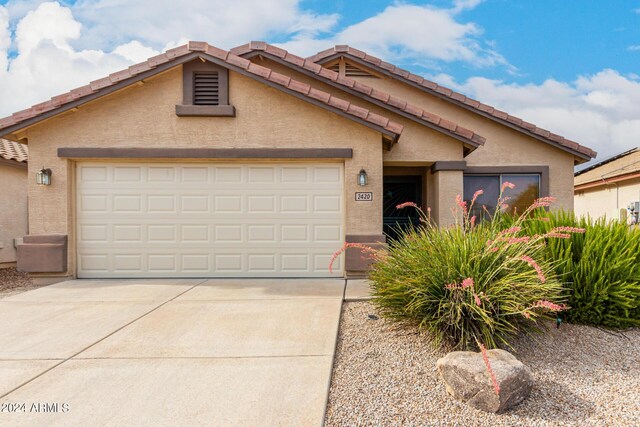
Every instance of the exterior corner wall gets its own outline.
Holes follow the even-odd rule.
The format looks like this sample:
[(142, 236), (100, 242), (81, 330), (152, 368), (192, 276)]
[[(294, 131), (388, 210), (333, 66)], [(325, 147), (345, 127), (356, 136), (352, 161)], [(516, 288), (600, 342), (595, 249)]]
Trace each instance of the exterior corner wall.
[(28, 204), (27, 187), (29, 174), (27, 168), (17, 164), (14, 166), (2, 163), (0, 166), (0, 180), (4, 192), (2, 200), (0, 202), (0, 264), (11, 263), (15, 263), (17, 259), (17, 254), (14, 244), (14, 239), (21, 238), (28, 233)]
[(437, 224), (441, 227), (447, 227), (461, 221), (462, 217), (456, 217), (452, 210), (455, 206), (456, 196), (463, 194), (463, 171), (449, 171), (443, 170), (433, 174), (434, 191), (433, 198), (433, 207), (432, 216)]

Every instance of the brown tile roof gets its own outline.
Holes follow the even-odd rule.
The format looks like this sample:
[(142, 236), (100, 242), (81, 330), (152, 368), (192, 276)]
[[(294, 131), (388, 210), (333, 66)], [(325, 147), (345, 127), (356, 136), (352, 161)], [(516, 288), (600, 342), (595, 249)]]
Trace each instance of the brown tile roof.
[(173, 61), (193, 54), (202, 55), (205, 59), (208, 56), (225, 64), (230, 68), (306, 100), (374, 128), (390, 136), (396, 141), (403, 129), (402, 125), (380, 115), (297, 81), (224, 50), (209, 45), (205, 42), (191, 41), (187, 44), (171, 49), (144, 62), (139, 63), (61, 95), (55, 96), (49, 100), (13, 114), (0, 120), (0, 136), (4, 129), (18, 125), (28, 120), (37, 118), (45, 113), (54, 112), (59, 109), (63, 111), (72, 104), (92, 95), (100, 95), (101, 91), (121, 83), (125, 83), (129, 78), (131, 84), (140, 79), (140, 74), (151, 71), (164, 64), (169, 64)]
[(551, 144), (565, 148), (585, 159), (594, 158), (597, 154), (594, 150), (546, 130), (488, 105), (467, 97), (450, 89), (437, 84), (422, 77), (411, 73), (392, 64), (370, 55), (365, 52), (346, 45), (338, 45), (307, 58), (307, 60), (317, 63), (327, 61), (337, 56), (347, 55), (383, 73), (398, 77), (420, 87), (426, 91), (439, 97), (456, 103), (466, 108), (480, 113), (494, 120), (530, 134)]
[(303, 69), (314, 74), (320, 79), (337, 83), (358, 93), (371, 102), (371, 98), (381, 102), (391, 109), (407, 113), (423, 122), (427, 122), (430, 127), (435, 128), (448, 134), (451, 133), (475, 147), (485, 144), (486, 139), (480, 135), (453, 122), (444, 119), (417, 106), (410, 104), (403, 100), (347, 77), (342, 77), (336, 72), (323, 67), (314, 62), (295, 55), (285, 50), (261, 41), (253, 41), (247, 44), (233, 48), (229, 51), (239, 56), (258, 51), (277, 58), (289, 64)]
[(13, 160), (20, 163), (28, 163), (28, 147), (24, 144), (15, 142), (0, 138), (0, 158), (8, 160)]

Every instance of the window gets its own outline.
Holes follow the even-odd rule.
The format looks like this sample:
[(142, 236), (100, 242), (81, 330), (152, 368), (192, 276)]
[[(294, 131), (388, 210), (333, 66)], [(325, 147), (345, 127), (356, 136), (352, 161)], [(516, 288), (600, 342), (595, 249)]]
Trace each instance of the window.
[(207, 61), (202, 61), (198, 59), (187, 63), (183, 64), (183, 100), (182, 104), (176, 106), (176, 114), (179, 116), (222, 116), (231, 117), (235, 116), (235, 108), (229, 104), (228, 71), (226, 68)]
[(484, 193), (478, 197), (472, 209), (471, 215), (475, 215), (479, 218), (484, 218), (487, 214), (494, 215), (501, 187), (506, 182), (510, 182), (516, 186), (512, 189), (506, 188), (502, 197), (509, 197), (507, 211), (513, 213), (521, 213), (529, 207), (535, 200), (541, 196), (541, 174), (465, 174), (464, 179), (464, 200), (470, 203), (476, 191), (483, 190)]

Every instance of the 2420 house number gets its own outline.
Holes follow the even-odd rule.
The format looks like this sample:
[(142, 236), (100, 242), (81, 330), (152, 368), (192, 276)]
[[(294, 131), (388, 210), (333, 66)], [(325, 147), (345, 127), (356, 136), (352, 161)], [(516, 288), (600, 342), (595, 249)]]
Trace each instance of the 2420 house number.
[(373, 193), (371, 192), (356, 192), (355, 195), (355, 200), (358, 201), (372, 201), (373, 199)]

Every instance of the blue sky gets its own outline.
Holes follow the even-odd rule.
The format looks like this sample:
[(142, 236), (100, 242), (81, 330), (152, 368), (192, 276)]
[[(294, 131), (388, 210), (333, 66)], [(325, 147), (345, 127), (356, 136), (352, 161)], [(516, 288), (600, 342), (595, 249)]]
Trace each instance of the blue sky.
[[(483, 33), (482, 39), (491, 44), (518, 70), (514, 75), (499, 67), (479, 70), (470, 64), (457, 62), (439, 64), (443, 71), (453, 75), (459, 80), (478, 75), (522, 83), (540, 83), (549, 78), (570, 80), (581, 74), (593, 74), (605, 68), (615, 69), (622, 73), (640, 73), (640, 1), (616, 0), (530, 0), (526, 1), (502, 0), (487, 0), (475, 7), (460, 14), (461, 21), (475, 23), (482, 27)], [(331, 1), (317, 0), (306, 0), (301, 4), (323, 13), (337, 13), (341, 15), (339, 26), (351, 25), (382, 11), (392, 2), (380, 0)], [(430, 4), (437, 7), (448, 7), (452, 3), (446, 0), (415, 3)], [(409, 61), (406, 66), (413, 66)]]
[(597, 150), (600, 159), (640, 144), (640, 0), (437, 0), (427, 1), (337, 0), (125, 0), (82, 0), (78, 1), (0, 0), (0, 116), (6, 115), (122, 68), (189, 40), (203, 40), (223, 48), (230, 48), (251, 40), (266, 40), (305, 57), (336, 44), (346, 43), (359, 48)]

